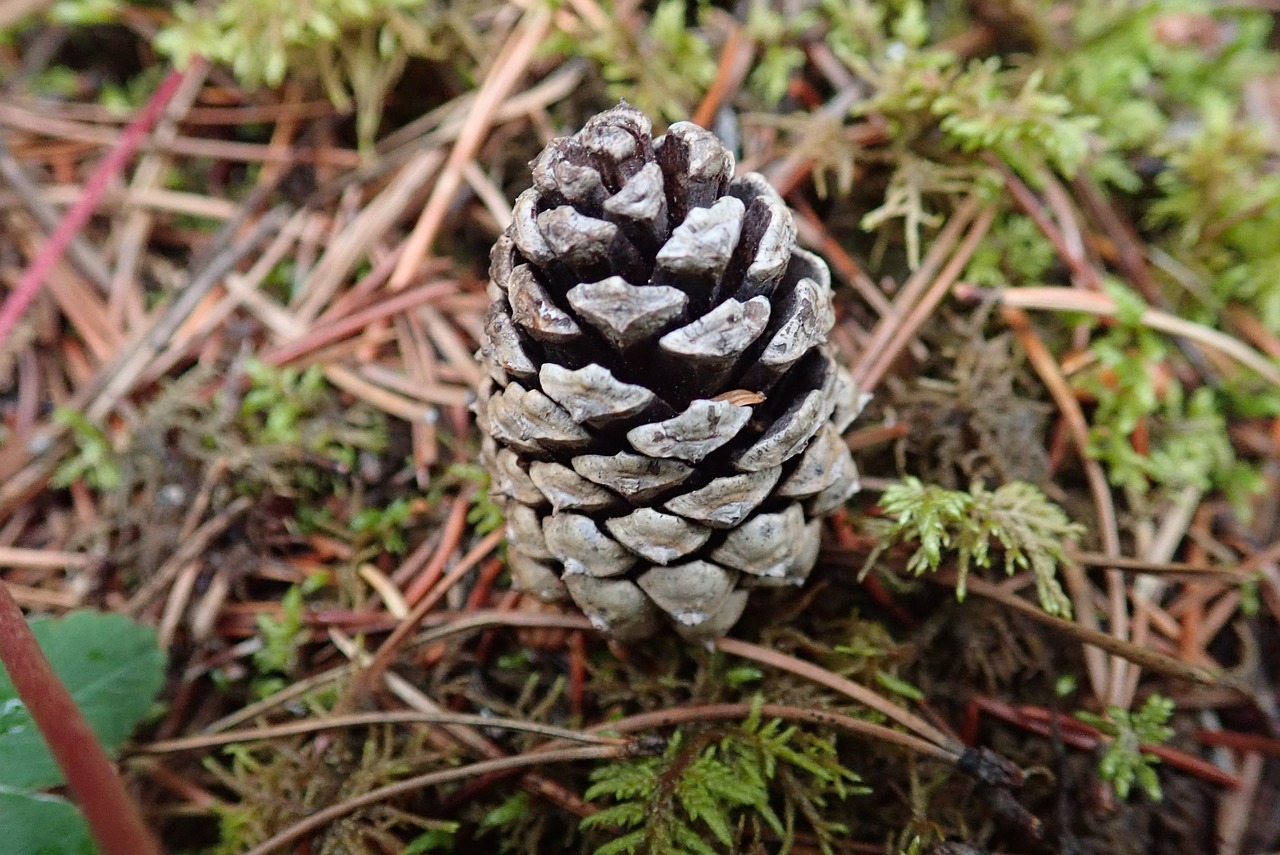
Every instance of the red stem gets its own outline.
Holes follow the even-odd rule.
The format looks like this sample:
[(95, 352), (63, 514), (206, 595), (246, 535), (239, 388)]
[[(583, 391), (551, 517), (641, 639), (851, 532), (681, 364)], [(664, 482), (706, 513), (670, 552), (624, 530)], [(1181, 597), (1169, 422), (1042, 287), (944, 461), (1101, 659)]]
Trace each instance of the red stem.
[(20, 609), (4, 583), (0, 580), (0, 658), (18, 694), (47, 743), (93, 833), (103, 855), (161, 855), (160, 847), (142, 819), (108, 756), (41, 650)]
[[(121, 172), (156, 122), (182, 82), (186, 73), (174, 69), (166, 77), (137, 116), (124, 130), (117, 144), (103, 159), (89, 178), (81, 195), (67, 211), (10, 294), (0, 309), (0, 348), (4, 344), (28, 308), (56, 263), (63, 255), (71, 241), (92, 215), (112, 178)], [(193, 61), (191, 68), (195, 68), (198, 59)]]
[[(19, 608), (4, 583), (0, 581), (0, 660), (59, 766), (104, 855), (159, 855), (162, 851), (129, 796), (109, 757), (40, 649)], [(170, 72), (89, 178), (79, 199), (70, 207), (0, 309), (0, 347), (6, 341), (73, 238), (91, 217), (112, 178), (121, 172), (159, 118), (186, 75), (176, 70)]]

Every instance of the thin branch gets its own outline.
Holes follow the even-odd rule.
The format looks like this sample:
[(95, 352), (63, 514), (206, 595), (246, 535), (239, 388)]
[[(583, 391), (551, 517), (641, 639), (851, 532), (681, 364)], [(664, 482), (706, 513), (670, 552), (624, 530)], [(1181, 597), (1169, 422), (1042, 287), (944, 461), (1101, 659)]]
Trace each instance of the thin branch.
[(0, 661), (60, 768), (104, 855), (160, 855), (161, 850), (126, 791), (113, 763), (48, 661), (7, 586), (0, 581)]
[[(920, 738), (834, 711), (777, 704), (763, 704), (758, 709), (763, 716), (835, 727), (863, 737), (868, 737), (899, 746), (950, 764), (956, 763), (964, 749), (951, 750)], [(751, 703), (723, 703), (652, 711), (600, 724), (590, 728), (588, 732), (609, 732), (628, 734), (659, 728), (671, 727), (688, 722), (745, 719), (755, 709)]]
[[(1183, 337), (1219, 353), (1256, 372), (1272, 384), (1280, 386), (1280, 368), (1274, 361), (1231, 336), (1200, 324), (1148, 307), (1142, 313), (1138, 321), (1141, 325), (1175, 336)], [(986, 291), (967, 286), (956, 290), (961, 297), (974, 297), (992, 293), (1000, 304), (1007, 307), (1036, 310), (1077, 312), (1104, 317), (1114, 317), (1119, 311), (1114, 300), (1108, 294), (1085, 292), (1070, 288), (1042, 287), (1024, 287)]]
[(732, 638), (722, 638), (715, 642), (716, 648), (722, 652), (779, 668), (830, 688), (881, 713), (930, 741), (935, 746), (948, 752), (957, 753), (964, 748), (958, 741), (909, 711), (900, 707), (865, 687), (813, 664), (784, 653)]
[(1175, 576), (1203, 577), (1226, 583), (1240, 583), (1253, 580), (1253, 574), (1238, 567), (1203, 566), (1179, 562), (1158, 562), (1126, 557), (1110, 557), (1100, 553), (1090, 552), (1081, 552), (1068, 548), (1067, 553), (1072, 560), (1085, 566), (1107, 567), (1130, 572)]
[(617, 744), (618, 740), (530, 721), (487, 715), (459, 713), (432, 713), (416, 711), (389, 711), (324, 717), (292, 722), (285, 724), (160, 741), (135, 746), (134, 751), (145, 754), (162, 754), (205, 749), (232, 744), (308, 734), (326, 730), (390, 724), (446, 724), (510, 730), (538, 734), (549, 738), (595, 744)]
[[(1030, 318), (1020, 309), (1005, 306), (1002, 313), (1004, 320), (1013, 330), (1029, 361), (1057, 406), (1079, 454), (1093, 499), (1103, 547), (1107, 554), (1120, 555), (1120, 541), (1113, 500), (1105, 474), (1100, 464), (1087, 455), (1088, 425), (1082, 410), (1053, 356), (1031, 327)], [(1099, 652), (1086, 646), (1084, 654), (1093, 692), (1098, 699), (1108, 704), (1118, 703), (1125, 680), (1126, 665), (1114, 658), (1109, 666)], [(1064, 576), (1072, 597), (1078, 624), (1089, 631), (1097, 631), (1098, 626), (1091, 595), (1092, 587), (1076, 564), (1067, 563), (1064, 567)], [(1112, 630), (1121, 641), (1128, 636), (1127, 601), (1124, 580), (1118, 571), (1108, 568), (1107, 575)]]

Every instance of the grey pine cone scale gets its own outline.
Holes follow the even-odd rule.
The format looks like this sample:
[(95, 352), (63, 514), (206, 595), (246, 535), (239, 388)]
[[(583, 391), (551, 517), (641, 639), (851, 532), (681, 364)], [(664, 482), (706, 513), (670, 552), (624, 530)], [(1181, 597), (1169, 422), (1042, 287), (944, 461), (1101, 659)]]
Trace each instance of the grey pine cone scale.
[(691, 641), (723, 636), (741, 616), (751, 588), (804, 583), (818, 557), (821, 518), (858, 490), (857, 470), (841, 435), (864, 403), (826, 341), (834, 322), (829, 271), (820, 258), (796, 247), (792, 215), (777, 192), (757, 173), (734, 176), (734, 159), (713, 134), (691, 123), (678, 123), (654, 140), (648, 117), (624, 103), (594, 117), (575, 136), (554, 140), (532, 164), (534, 186), (516, 200), (512, 223), (491, 252), (491, 297), (480, 358), (488, 373), (476, 405), (492, 492), (505, 506), (511, 572), (518, 587), (548, 601), (573, 600), (597, 628), (620, 640), (642, 639), (669, 625)]

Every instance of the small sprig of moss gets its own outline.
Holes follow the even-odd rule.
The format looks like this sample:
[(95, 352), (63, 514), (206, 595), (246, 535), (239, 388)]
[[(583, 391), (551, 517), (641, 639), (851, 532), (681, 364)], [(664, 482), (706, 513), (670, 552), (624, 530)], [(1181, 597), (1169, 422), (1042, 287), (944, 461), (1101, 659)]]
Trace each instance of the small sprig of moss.
[(352, 531), (371, 536), (379, 547), (387, 552), (397, 555), (404, 553), (407, 546), (403, 531), (414, 512), (414, 499), (402, 496), (392, 500), (386, 506), (365, 508), (357, 513), (352, 519), (350, 525)]
[(1098, 140), (1104, 143), (1088, 167), (1097, 179), (1133, 193), (1142, 185), (1130, 158), (1145, 156), (1169, 139), (1172, 124), (1191, 121), (1202, 97), (1238, 98), (1249, 78), (1266, 72), (1275, 59), (1264, 49), (1270, 22), (1266, 12), (1199, 0), (1176, 3), (1118, 3), (1107, 0), (1086, 0), (1078, 4), (1067, 28), (1044, 40), (1041, 65), (1048, 75), (1049, 88), (1066, 96), (1080, 109), (1098, 118)]
[(1028, 72), (1003, 68), (999, 61), (990, 59), (972, 64), (955, 81), (949, 91), (941, 94), (930, 106), (934, 114), (941, 117), (940, 127), (952, 145), (964, 153), (991, 152), (1026, 176), (1034, 176), (1045, 164), (1067, 176), (1073, 176), (1088, 155), (1090, 134), (1098, 125), (1096, 117), (1076, 113), (1071, 101), (1062, 95), (1045, 90), (1043, 72), (1038, 69)]
[(1216, 323), (1219, 308), (1233, 303), (1249, 307), (1272, 334), (1280, 334), (1280, 290), (1274, 285), (1280, 277), (1280, 251), (1272, 237), (1280, 228), (1280, 173), (1275, 172), (1272, 134), (1255, 123), (1240, 118), (1236, 103), (1208, 92), (1199, 99), (1198, 125), (1190, 135), (1163, 143), (1156, 150), (1166, 156), (1168, 166), (1156, 179), (1162, 195), (1149, 208), (1147, 219), (1154, 227), (1172, 230), (1171, 250), (1200, 287), (1201, 305), (1189, 305), (1185, 313), (1201, 322)]
[(301, 449), (350, 470), (356, 466), (358, 453), (364, 450), (379, 452), (387, 444), (385, 423), (371, 421), (365, 428), (335, 422), (328, 417), (335, 391), (328, 383), (319, 365), (301, 369), (291, 367), (277, 368), (250, 357), (244, 363), (244, 372), (250, 384), (239, 404), (240, 428), (257, 444)]
[(498, 529), (503, 524), (503, 516), (501, 508), (493, 499), (489, 492), (490, 480), (488, 473), (483, 467), (475, 464), (454, 463), (449, 466), (445, 473), (443, 481), (447, 483), (451, 481), (470, 482), (480, 486), (472, 499), (472, 506), (466, 518), (467, 523), (473, 526), (477, 535), (484, 536)]
[(1173, 700), (1158, 694), (1151, 694), (1136, 713), (1117, 706), (1108, 706), (1105, 717), (1082, 711), (1076, 713), (1075, 717), (1113, 738), (1100, 755), (1098, 769), (1100, 778), (1111, 783), (1119, 799), (1127, 799), (1134, 783), (1138, 784), (1152, 801), (1162, 801), (1162, 791), (1154, 768), (1160, 761), (1158, 757), (1142, 750), (1143, 745), (1159, 745), (1168, 741), (1175, 731), (1166, 725), (1175, 709)]
[(1023, 568), (1033, 571), (1040, 603), (1047, 613), (1069, 617), (1072, 605), (1056, 579), (1057, 564), (1064, 559), (1064, 543), (1081, 535), (1085, 528), (1070, 521), (1063, 510), (1048, 500), (1038, 488), (1024, 482), (1012, 482), (991, 491), (975, 483), (968, 492), (949, 490), (908, 477), (886, 489), (879, 504), (889, 519), (868, 521), (867, 525), (879, 541), (861, 570), (864, 576), (886, 550), (899, 543), (917, 543), (906, 569), (916, 575), (938, 570), (946, 553), (955, 553), (957, 576), (956, 597), (964, 600), (967, 578), (970, 566), (991, 567), (993, 544), (998, 544), (1004, 554), (1004, 570), (1010, 575)]
[(964, 278), (975, 285), (1002, 288), (1014, 283), (1025, 285), (1045, 282), (1048, 274), (1059, 261), (1056, 250), (1031, 219), (1020, 212), (1006, 211), (996, 218), (988, 235), (978, 246), (968, 264)]
[(806, 9), (785, 13), (764, 3), (751, 4), (747, 12), (746, 31), (759, 46), (759, 52), (748, 80), (749, 88), (758, 95), (765, 105), (774, 106), (784, 97), (793, 74), (805, 64), (805, 53), (797, 42), (800, 35), (820, 21), (817, 9)]
[(305, 597), (328, 584), (328, 575), (320, 573), (308, 577), (300, 583), (290, 587), (281, 598), (279, 617), (269, 614), (258, 615), (256, 621), (263, 645), (253, 653), (253, 662), (261, 677), (255, 683), (255, 695), (265, 697), (285, 687), (286, 678), (297, 669), (299, 649), (311, 638), (305, 626), (303, 603)]
[(498, 529), (504, 520), (501, 507), (495, 502), (490, 494), (490, 479), (486, 470), (477, 463), (451, 463), (440, 476), (434, 480), (426, 495), (428, 505), (439, 505), (445, 497), (465, 484), (478, 486), (471, 497), (471, 506), (466, 518), (467, 523), (473, 526), (476, 535), (484, 536)]
[(120, 457), (110, 439), (102, 429), (88, 420), (81, 412), (68, 408), (60, 408), (54, 412), (54, 421), (69, 428), (76, 451), (58, 464), (52, 479), (54, 486), (65, 487), (80, 480), (93, 489), (110, 490), (119, 487), (123, 480)]
[[(204, 757), (201, 765), (232, 798), (217, 800), (211, 810), (219, 818), (219, 843), (200, 851), (206, 855), (240, 855), (296, 822), (328, 806), (363, 795), (420, 770), (454, 763), (455, 759), (430, 746), (428, 730), (377, 726), (338, 735), (334, 740), (318, 743), (311, 737), (233, 744)], [(399, 809), (382, 812), (357, 812), (314, 833), (311, 850), (318, 853), (446, 851), (457, 825), (453, 822), (424, 818)], [(328, 692), (298, 700), (312, 716), (332, 716), (338, 693)], [(424, 831), (440, 833), (425, 836)]]

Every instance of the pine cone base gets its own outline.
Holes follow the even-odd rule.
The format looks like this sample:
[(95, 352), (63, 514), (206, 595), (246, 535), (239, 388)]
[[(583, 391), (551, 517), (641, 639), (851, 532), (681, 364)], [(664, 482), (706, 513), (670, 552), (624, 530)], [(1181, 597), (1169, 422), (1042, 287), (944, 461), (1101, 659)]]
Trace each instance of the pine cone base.
[(669, 625), (690, 641), (724, 636), (742, 614), (751, 588), (804, 583), (818, 558), (821, 517), (858, 490), (857, 470), (842, 436), (863, 402), (826, 341), (834, 320), (829, 272), (820, 258), (795, 246), (793, 217), (776, 191), (754, 172), (733, 178), (734, 159), (714, 135), (691, 123), (677, 123), (655, 140), (646, 116), (624, 103), (591, 119), (579, 134), (553, 141), (532, 164), (534, 186), (517, 198), (512, 223), (491, 252), (491, 297), (480, 358), (488, 374), (476, 406), (492, 493), (505, 507), (512, 578), (518, 587), (548, 601), (572, 600), (599, 629), (622, 641), (642, 639)]

